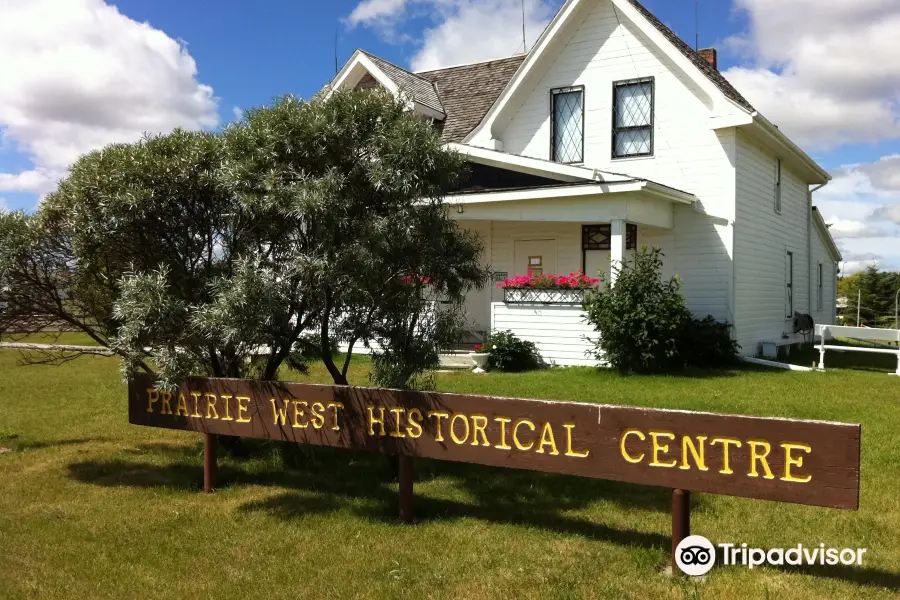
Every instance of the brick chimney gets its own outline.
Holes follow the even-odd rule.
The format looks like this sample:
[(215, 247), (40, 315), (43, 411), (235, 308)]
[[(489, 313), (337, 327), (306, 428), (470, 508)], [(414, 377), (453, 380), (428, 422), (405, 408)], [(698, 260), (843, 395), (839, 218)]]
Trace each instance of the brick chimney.
[(718, 70), (717, 59), (717, 52), (715, 48), (704, 48), (698, 50), (698, 54), (705, 60), (708, 62), (713, 69)]

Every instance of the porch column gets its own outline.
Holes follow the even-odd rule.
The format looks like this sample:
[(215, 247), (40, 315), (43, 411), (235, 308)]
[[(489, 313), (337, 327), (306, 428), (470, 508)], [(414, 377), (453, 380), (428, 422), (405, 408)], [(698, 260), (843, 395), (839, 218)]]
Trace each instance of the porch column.
[(611, 224), (610, 257), (611, 268), (610, 269), (610, 286), (615, 284), (617, 277), (616, 269), (621, 267), (624, 261), (626, 245), (626, 224), (624, 219), (612, 219)]

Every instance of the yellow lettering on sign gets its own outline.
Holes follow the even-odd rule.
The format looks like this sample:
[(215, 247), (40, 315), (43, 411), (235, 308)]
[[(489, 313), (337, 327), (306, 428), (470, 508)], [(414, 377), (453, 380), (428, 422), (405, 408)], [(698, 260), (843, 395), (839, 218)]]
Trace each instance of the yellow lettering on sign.
[[(452, 418), (450, 423), (449, 430), (451, 438), (456, 444), (464, 444), (468, 438), (470, 431), (470, 426), (465, 414), (459, 413), (455, 413)], [(456, 435), (455, 426), (457, 419), (461, 419), (465, 426), (465, 434), (461, 439)]]
[(252, 416), (244, 416), (249, 410), (250, 397), (246, 396), (236, 396), (237, 410), (237, 418), (236, 422), (240, 423), (244, 423), (252, 421)]
[(198, 410), (198, 406), (200, 397), (202, 392), (189, 392), (193, 400), (193, 410), (190, 416), (196, 418), (201, 418), (202, 416)]
[(166, 414), (171, 415), (173, 414), (170, 403), (171, 403), (172, 394), (167, 391), (161, 392), (161, 402), (162, 400), (161, 409), (161, 414)]
[(575, 423), (564, 423), (563, 426), (565, 428), (567, 436), (567, 449), (565, 453), (566, 456), (584, 458), (588, 457), (590, 453), (588, 449), (583, 452), (578, 452), (573, 450), (573, 431), (575, 427)]
[(224, 415), (225, 416), (220, 419), (224, 421), (230, 421), (234, 419), (230, 415), (229, 408), (229, 404), (232, 397), (233, 396), (229, 395), (221, 394), (220, 397), (223, 401)]
[(406, 427), (406, 434), (411, 438), (418, 438), (423, 434), (422, 424), (424, 417), (418, 408), (409, 408), (407, 420), (409, 424)]
[(557, 449), (551, 425), (549, 422), (545, 422), (541, 435), (539, 446), (535, 453), (544, 453), (544, 446), (549, 445), (551, 449), (549, 455), (558, 455), (559, 453)]
[(395, 407), (390, 409), (390, 411), (394, 416), (394, 430), (390, 434), (391, 437), (403, 438), (407, 436), (400, 429), (402, 420), (402, 416), (406, 411), (406, 409), (401, 407)]
[(738, 448), (742, 445), (740, 440), (734, 438), (716, 437), (711, 440), (711, 446), (721, 442), (723, 449), (723, 455), (722, 468), (719, 472), (722, 474), (733, 474), (733, 470), (730, 468), (729, 459), (729, 446), (733, 445)]
[(518, 437), (518, 430), (521, 425), (525, 425), (533, 431), (537, 430), (535, 424), (529, 420), (521, 417), (520, 419), (516, 420), (513, 427), (513, 440), (516, 448), (522, 451), (529, 451), (534, 445), (534, 441), (529, 442), (528, 446), (524, 446), (520, 441)]
[(513, 421), (509, 417), (500, 417), (495, 417), (494, 420), (500, 424), (500, 443), (494, 447), (498, 449), (509, 450), (513, 448), (507, 444), (506, 429), (507, 425)]
[(705, 471), (709, 470), (705, 463), (705, 441), (708, 437), (702, 435), (696, 436), (699, 446), (699, 450), (691, 436), (682, 436), (682, 463), (678, 469), (687, 470), (691, 468), (689, 464), (689, 452), (692, 457), (698, 470)]
[(674, 433), (668, 432), (659, 432), (651, 431), (650, 434), (652, 442), (652, 447), (653, 459), (648, 465), (652, 467), (658, 467), (671, 468), (676, 466), (677, 460), (673, 458), (670, 462), (663, 462), (659, 460), (659, 452), (665, 453), (669, 453), (669, 444), (659, 444), (659, 438), (666, 438), (673, 441), (675, 437)]
[(640, 441), (644, 441), (646, 439), (644, 434), (640, 431), (636, 429), (629, 429), (622, 433), (620, 441), (620, 452), (624, 459), (630, 463), (637, 464), (641, 462), (645, 456), (643, 452), (636, 458), (629, 454), (626, 448), (627, 439), (629, 435), (634, 435), (638, 437)]
[(270, 402), (272, 406), (273, 422), (274, 425), (279, 425), (283, 426), (287, 424), (287, 419), (289, 400), (285, 399), (281, 399), (283, 404), (281, 408), (278, 408), (275, 398), (271, 398)]
[[(292, 428), (307, 428), (310, 422), (306, 421), (299, 420), (306, 415), (304, 409), (308, 407), (307, 401), (296, 400), (292, 400), (293, 411)], [(285, 401), (286, 406), (287, 401)]]
[(449, 413), (442, 411), (436, 411), (432, 410), (427, 412), (427, 416), (435, 418), (436, 423), (435, 432), (435, 441), (439, 442), (444, 441), (444, 439), (441, 428), (441, 420), (445, 418), (449, 418)]
[(311, 409), (312, 417), (312, 425), (314, 429), (321, 429), (324, 425), (325, 420), (323, 413), (325, 409), (325, 405), (320, 402), (314, 402)]
[(386, 436), (384, 425), (384, 408), (379, 406), (379, 411), (380, 417), (374, 417), (374, 407), (370, 405), (367, 408), (369, 419), (369, 425), (368, 434), (371, 436), (375, 436), (374, 425), (378, 423), (380, 430), (380, 436)]
[(487, 438), (485, 430), (488, 423), (488, 419), (487, 416), (480, 414), (476, 414), (471, 416), (473, 430), (472, 441), (473, 446), (479, 446), (478, 436), (480, 432), (482, 440), (481, 446), (489, 446), (491, 445)]
[(803, 483), (809, 482), (812, 478), (810, 474), (804, 477), (796, 477), (791, 474), (791, 466), (803, 467), (803, 456), (796, 457), (791, 454), (793, 450), (801, 450), (807, 454), (811, 453), (811, 447), (804, 444), (785, 442), (779, 445), (784, 449), (785, 457), (784, 476), (780, 478), (783, 481)]
[(216, 394), (207, 392), (205, 396), (206, 404), (206, 419), (219, 419), (217, 408), (216, 410), (216, 405), (218, 398)]
[(333, 420), (332, 429), (336, 431), (340, 430), (338, 414), (339, 409), (343, 409), (344, 407), (343, 403), (339, 402), (330, 402), (326, 407), (333, 409)]
[(152, 405), (159, 400), (159, 391), (154, 388), (147, 388), (148, 402), (146, 411), (149, 413), (153, 413)]
[[(747, 440), (747, 443), (750, 447), (751, 452), (750, 459), (750, 470), (748, 474), (749, 477), (758, 477), (757, 466), (757, 461), (761, 464), (765, 473), (764, 479), (775, 479), (768, 464), (767, 457), (771, 451), (771, 447), (769, 443), (765, 441), (753, 440)], [(765, 451), (760, 452), (760, 448)]]
[(187, 404), (185, 399), (184, 394), (180, 393), (178, 402), (176, 408), (176, 413), (175, 411), (176, 416), (188, 416)]

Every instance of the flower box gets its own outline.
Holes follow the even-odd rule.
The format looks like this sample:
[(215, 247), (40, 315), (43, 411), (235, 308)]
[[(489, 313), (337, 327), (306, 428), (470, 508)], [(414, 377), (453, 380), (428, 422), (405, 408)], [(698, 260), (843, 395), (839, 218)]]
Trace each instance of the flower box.
[(503, 301), (508, 304), (556, 304), (579, 305), (584, 303), (585, 290), (581, 289), (547, 289), (525, 288), (505, 288)]
[(536, 276), (528, 275), (518, 275), (497, 284), (497, 287), (504, 290), (504, 302), (512, 304), (558, 304), (579, 305), (583, 304), (586, 291), (600, 283), (601, 279), (588, 277), (581, 270), (567, 275), (540, 274)]

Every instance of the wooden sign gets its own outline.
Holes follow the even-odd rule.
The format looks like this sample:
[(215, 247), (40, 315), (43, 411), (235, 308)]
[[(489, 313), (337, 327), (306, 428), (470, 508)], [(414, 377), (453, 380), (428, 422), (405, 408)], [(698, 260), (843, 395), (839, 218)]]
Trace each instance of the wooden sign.
[(176, 394), (156, 390), (151, 376), (139, 376), (129, 384), (129, 419), (132, 424), (236, 436), (359, 449), (411, 457), (421, 457), (564, 474), (697, 491), (845, 509), (859, 508), (860, 425), (854, 424), (740, 416), (607, 405), (321, 385), (196, 378), (185, 381)]

